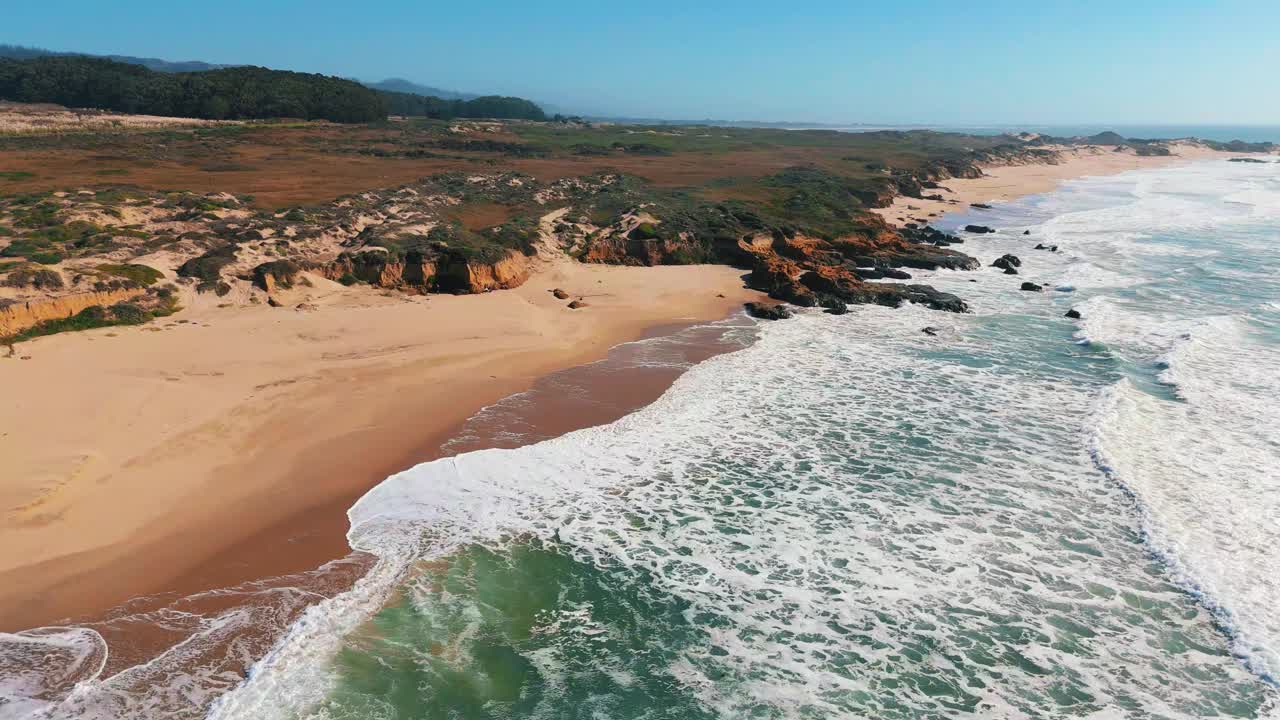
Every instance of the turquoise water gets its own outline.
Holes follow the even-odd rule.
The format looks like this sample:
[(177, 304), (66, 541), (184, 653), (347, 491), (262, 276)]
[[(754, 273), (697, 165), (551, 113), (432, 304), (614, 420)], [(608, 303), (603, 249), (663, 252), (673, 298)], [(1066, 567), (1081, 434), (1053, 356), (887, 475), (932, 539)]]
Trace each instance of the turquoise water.
[(1116, 132), (1127, 138), (1146, 139), (1178, 139), (1191, 137), (1224, 142), (1236, 141), (1280, 143), (1280, 125), (1167, 125), (1157, 124), (1135, 125), (1100, 125), (1096, 124), (1072, 125), (1033, 125), (968, 125), (958, 126), (936, 125), (923, 125), (837, 128), (853, 132), (858, 132), (873, 129), (930, 129), (945, 132), (967, 133), (981, 135), (1014, 134), (1022, 132), (1032, 132), (1061, 137), (1090, 136), (1106, 131)]
[[(975, 314), (954, 317), (916, 308), (859, 307), (843, 318), (813, 313), (761, 327), (755, 345), (694, 367), (654, 405), (612, 424), (514, 450), (479, 451), (424, 465), (387, 480), (352, 509), (352, 542), (384, 558), (341, 608), (319, 607), (214, 715), (226, 717), (414, 718), (1259, 717), (1274, 715), (1280, 664), (1280, 526), (1280, 259), (1280, 166), (1215, 163), (1072, 182), (1062, 189), (981, 215), (1002, 232), (965, 245), (986, 262), (1008, 251), (1023, 257), (1023, 275), (941, 272), (926, 281), (970, 298)], [(1018, 291), (1024, 278), (1048, 284), (1045, 294)], [(1031, 249), (1037, 241), (1061, 246), (1058, 254)], [(1077, 323), (1061, 317), (1072, 306), (1085, 314)]]

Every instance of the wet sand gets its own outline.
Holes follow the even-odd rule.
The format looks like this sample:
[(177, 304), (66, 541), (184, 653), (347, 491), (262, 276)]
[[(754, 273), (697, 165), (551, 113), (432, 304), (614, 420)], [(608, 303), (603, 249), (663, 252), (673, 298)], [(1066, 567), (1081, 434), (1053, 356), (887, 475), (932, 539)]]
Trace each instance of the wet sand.
[[(195, 571), (175, 579), (165, 593), (135, 599), (79, 623), (100, 632), (111, 650), (102, 678), (150, 661), (169, 672), (197, 667), (208, 677), (214, 669), (232, 678), (241, 676), (252, 661), (261, 657), (312, 601), (345, 591), (368, 567), (372, 558), (349, 550), (345, 541), (347, 508), (357, 500), (362, 490), (311, 511), (301, 513), (225, 549)], [(754, 322), (735, 309), (726, 320), (708, 323), (663, 325), (648, 329), (639, 340), (612, 347), (604, 359), (543, 375), (526, 390), (505, 397), (425, 440), (409, 460), (385, 474), (437, 458), (483, 448), (520, 446), (617, 419), (657, 399), (687, 368), (716, 355), (742, 348), (755, 337)], [(221, 619), (237, 615), (253, 619), (221, 625)]]

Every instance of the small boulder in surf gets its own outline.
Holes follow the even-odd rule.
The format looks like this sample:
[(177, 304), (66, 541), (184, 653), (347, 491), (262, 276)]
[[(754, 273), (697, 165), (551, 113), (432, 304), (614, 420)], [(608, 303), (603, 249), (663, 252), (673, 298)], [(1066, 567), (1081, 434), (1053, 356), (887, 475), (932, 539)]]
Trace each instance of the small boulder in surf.
[(769, 320), (779, 320), (791, 318), (793, 316), (791, 311), (783, 305), (779, 304), (770, 304), (759, 302), (749, 302), (744, 305), (746, 310), (752, 317)]
[(1010, 254), (1005, 254), (994, 261), (991, 266), (1005, 270), (1005, 274), (1017, 274), (1017, 267), (1021, 266), (1021, 261), (1017, 256)]

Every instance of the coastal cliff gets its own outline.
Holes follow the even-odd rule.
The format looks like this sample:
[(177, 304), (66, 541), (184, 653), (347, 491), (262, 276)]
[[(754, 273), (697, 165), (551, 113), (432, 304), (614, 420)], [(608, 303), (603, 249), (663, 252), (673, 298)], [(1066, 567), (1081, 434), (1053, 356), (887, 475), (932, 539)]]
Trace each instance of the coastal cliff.
[(6, 304), (0, 303), (0, 338), (11, 336), (46, 321), (65, 319), (71, 317), (88, 308), (96, 306), (106, 307), (138, 298), (142, 293), (136, 290), (115, 290), (102, 292), (91, 292)]

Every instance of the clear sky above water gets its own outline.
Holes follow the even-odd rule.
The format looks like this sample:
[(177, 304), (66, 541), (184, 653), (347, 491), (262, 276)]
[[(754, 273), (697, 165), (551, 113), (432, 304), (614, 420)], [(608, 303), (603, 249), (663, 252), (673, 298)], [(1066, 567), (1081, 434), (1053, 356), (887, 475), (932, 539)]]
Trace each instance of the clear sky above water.
[(38, 2), (9, 1), (4, 4), (0, 42), (75, 51), (264, 66), (377, 80), (393, 76), (464, 92), (514, 94), (553, 104), (567, 112), (684, 119), (777, 120), (846, 123), (1179, 123), (1280, 124), (1280, 0), (1244, 0), (923, 2), (652, 0), (641, 3), (590, 2), (350, 0), (225, 0), (201, 4), (154, 0), (49, 0)]

